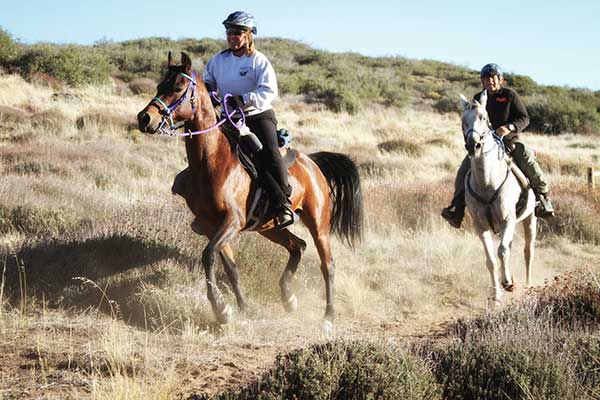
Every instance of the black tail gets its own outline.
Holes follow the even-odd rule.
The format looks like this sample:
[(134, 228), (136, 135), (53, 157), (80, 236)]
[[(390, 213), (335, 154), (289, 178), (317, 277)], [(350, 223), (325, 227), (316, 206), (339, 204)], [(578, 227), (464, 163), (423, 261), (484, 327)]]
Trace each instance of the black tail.
[(343, 154), (330, 152), (319, 152), (308, 155), (318, 166), (327, 180), (330, 190), (330, 196), (332, 200), (332, 217), (330, 223), (331, 231), (347, 242), (350, 247), (353, 247), (361, 241), (363, 233), (363, 211), (362, 192), (358, 170), (354, 162), (347, 156)]

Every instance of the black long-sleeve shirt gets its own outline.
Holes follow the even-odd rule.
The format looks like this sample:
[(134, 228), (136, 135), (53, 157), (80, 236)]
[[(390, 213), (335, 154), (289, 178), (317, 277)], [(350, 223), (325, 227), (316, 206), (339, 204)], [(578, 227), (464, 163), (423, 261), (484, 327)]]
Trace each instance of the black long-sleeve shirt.
[[(519, 96), (513, 89), (503, 87), (497, 92), (493, 94), (488, 92), (488, 98), (486, 108), (493, 129), (497, 129), (503, 125), (514, 124), (516, 128), (516, 132), (510, 134), (510, 139), (514, 138), (520, 132), (528, 126), (530, 121), (526, 108)], [(479, 101), (482, 91), (473, 97)]]

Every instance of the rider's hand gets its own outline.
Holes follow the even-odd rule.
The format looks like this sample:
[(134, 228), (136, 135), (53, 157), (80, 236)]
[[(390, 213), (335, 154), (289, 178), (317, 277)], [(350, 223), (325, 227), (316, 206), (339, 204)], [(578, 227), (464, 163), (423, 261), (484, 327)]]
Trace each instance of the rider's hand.
[(504, 125), (496, 129), (496, 134), (500, 136), (501, 137), (503, 137), (511, 133), (511, 131), (507, 125)]
[(244, 105), (243, 97), (239, 95), (235, 95), (228, 98), (228, 104), (227, 102), (228, 107), (230, 110), (234, 110), (239, 108), (242, 109)]

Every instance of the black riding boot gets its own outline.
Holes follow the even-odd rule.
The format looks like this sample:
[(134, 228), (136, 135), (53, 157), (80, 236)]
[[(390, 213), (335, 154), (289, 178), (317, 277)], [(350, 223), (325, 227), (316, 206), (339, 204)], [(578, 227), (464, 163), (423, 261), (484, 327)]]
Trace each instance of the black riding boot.
[(294, 223), (295, 221), (294, 215), (290, 198), (291, 194), (291, 186), (288, 185), (284, 192), (286, 195), (286, 200), (281, 204), (274, 221), (276, 229), (282, 229)]
[(264, 172), (264, 179), (269, 189), (272, 204), (272, 208), (275, 212), (274, 224), (277, 229), (285, 228), (294, 222), (294, 215), (290, 199), (292, 189), (289, 184), (282, 186), (273, 175), (271, 172)]
[(550, 200), (548, 197), (548, 193), (536, 193), (536, 201), (537, 199), (535, 210), (535, 216), (542, 218), (554, 217), (555, 215), (554, 209)]
[(460, 191), (453, 199), (449, 207), (443, 208), (441, 215), (444, 219), (448, 221), (452, 227), (459, 229), (461, 225), (462, 221), (464, 217), (466, 205), (465, 200), (465, 195), (464, 191)]

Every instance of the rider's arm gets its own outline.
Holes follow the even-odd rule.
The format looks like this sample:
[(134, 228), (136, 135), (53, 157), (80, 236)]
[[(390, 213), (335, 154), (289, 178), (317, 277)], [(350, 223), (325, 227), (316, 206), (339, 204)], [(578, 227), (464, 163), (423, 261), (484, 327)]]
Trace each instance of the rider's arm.
[(245, 106), (253, 106), (258, 109), (262, 109), (266, 105), (270, 104), (274, 100), (278, 93), (277, 81), (274, 69), (266, 57), (262, 56), (263, 57), (257, 57), (255, 63), (256, 89), (242, 94)]
[(203, 73), (202, 78), (206, 87), (208, 91), (212, 91), (217, 90), (217, 84), (215, 76), (213, 71), (214, 69), (214, 57), (208, 61), (208, 62)]
[(513, 124), (516, 128), (516, 133), (520, 132), (528, 126), (530, 121), (526, 108), (524, 104), (517, 93), (513, 91), (514, 96), (510, 105), (509, 123)]

